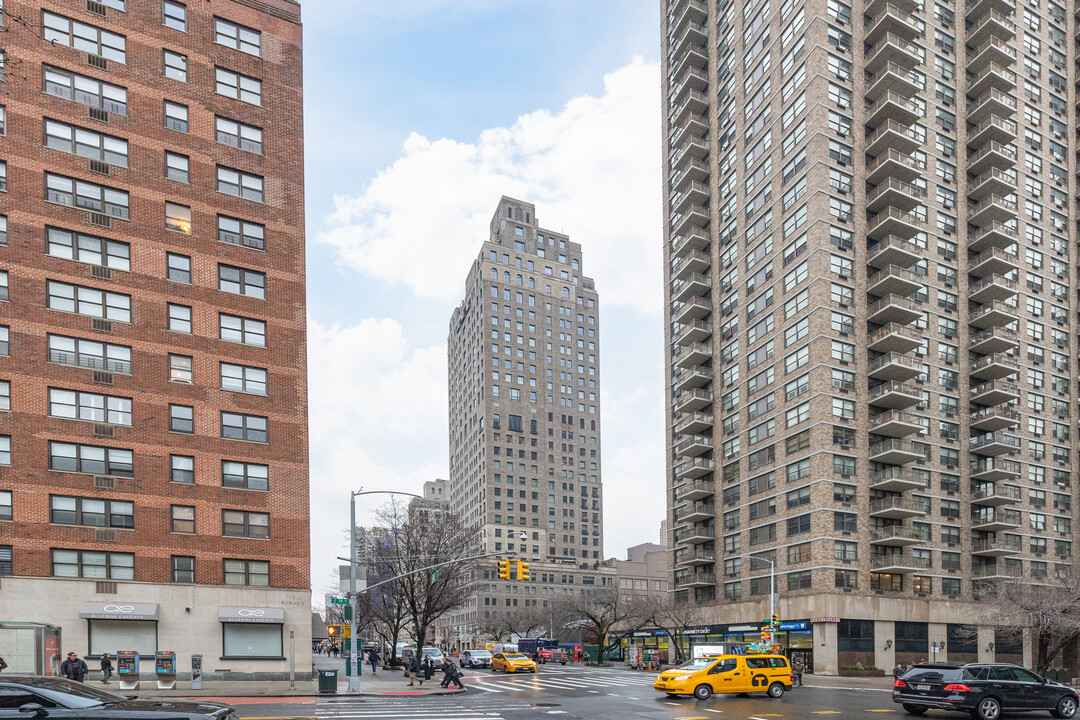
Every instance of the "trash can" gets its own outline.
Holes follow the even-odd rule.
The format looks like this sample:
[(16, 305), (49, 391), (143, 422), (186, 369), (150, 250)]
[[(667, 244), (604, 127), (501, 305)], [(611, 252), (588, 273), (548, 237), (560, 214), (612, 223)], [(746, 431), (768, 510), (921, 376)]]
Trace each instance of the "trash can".
[(318, 689), (318, 693), (336, 693), (338, 683), (337, 678), (339, 670), (334, 669), (330, 670), (319, 670)]

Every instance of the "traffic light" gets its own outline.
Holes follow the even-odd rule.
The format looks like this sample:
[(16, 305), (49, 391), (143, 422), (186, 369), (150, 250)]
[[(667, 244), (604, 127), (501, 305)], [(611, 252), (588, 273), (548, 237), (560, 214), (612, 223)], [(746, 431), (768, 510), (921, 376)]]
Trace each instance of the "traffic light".
[(500, 560), (498, 564), (499, 570), (499, 579), (506, 580), (510, 580), (510, 562), (509, 558), (504, 560)]
[(529, 563), (518, 560), (517, 563), (517, 579), (520, 581), (530, 579)]
[(328, 625), (327, 630), (328, 636), (333, 637), (338, 635), (338, 631), (339, 627), (336, 625)]
[(771, 617), (771, 623), (775, 628), (775, 626), (779, 626), (780, 622), (778, 613), (773, 613)]

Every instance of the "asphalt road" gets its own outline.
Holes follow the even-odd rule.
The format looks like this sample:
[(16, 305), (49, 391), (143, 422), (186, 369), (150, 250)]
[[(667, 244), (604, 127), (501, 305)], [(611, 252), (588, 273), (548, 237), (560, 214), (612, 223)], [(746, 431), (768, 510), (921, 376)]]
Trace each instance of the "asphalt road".
[[(877, 690), (851, 690), (831, 688), (796, 688), (776, 701), (763, 695), (717, 696), (703, 702), (689, 697), (672, 699), (652, 689), (653, 673), (571, 666), (541, 666), (539, 674), (516, 676), (469, 669), (464, 680), (469, 692), (463, 695), (414, 697), (371, 697), (321, 696), (313, 703), (246, 704), (237, 708), (241, 720), (506, 720), (634, 720), (641, 717), (657, 720), (758, 720), (791, 719), (819, 720), (881, 717), (885, 713), (897, 719), (909, 717), (891, 699), (890, 693)], [(960, 717), (931, 711), (926, 717)]]

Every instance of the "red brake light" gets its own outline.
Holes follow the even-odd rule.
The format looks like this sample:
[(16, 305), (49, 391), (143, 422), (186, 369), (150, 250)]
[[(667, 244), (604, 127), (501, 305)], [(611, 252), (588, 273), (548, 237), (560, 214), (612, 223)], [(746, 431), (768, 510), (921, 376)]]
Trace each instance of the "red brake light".
[(900, 679), (896, 679), (894, 682), (894, 687), (900, 688), (907, 687), (906, 683)]
[(971, 688), (964, 684), (948, 684), (944, 686), (944, 691), (961, 692), (971, 692)]

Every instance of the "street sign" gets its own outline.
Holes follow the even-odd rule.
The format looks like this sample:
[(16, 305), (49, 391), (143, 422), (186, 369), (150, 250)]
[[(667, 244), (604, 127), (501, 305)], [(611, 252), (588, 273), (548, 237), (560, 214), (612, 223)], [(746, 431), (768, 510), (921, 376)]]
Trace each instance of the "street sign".
[(350, 600), (347, 598), (330, 598), (330, 604), (335, 604), (346, 605), (350, 604)]

